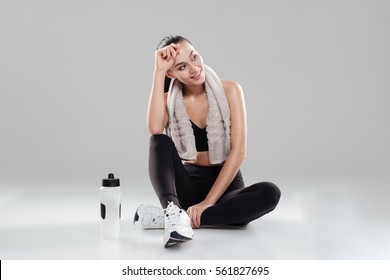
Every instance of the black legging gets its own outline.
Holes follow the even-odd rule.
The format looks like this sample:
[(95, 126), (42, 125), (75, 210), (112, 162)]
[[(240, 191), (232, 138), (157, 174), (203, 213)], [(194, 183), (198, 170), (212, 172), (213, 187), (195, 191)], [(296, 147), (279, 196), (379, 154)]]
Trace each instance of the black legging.
[[(150, 141), (149, 166), (149, 174), (151, 182), (163, 208), (167, 207), (168, 202), (173, 202), (180, 207), (185, 209), (202, 201), (207, 195), (223, 166), (198, 166), (190, 164), (183, 164), (179, 156), (172, 140), (167, 136), (162, 134), (151, 136)], [(273, 210), (278, 203), (281, 194), (279, 189), (275, 184), (268, 182), (263, 182), (254, 184), (248, 187), (244, 187), (244, 183), (241, 172), (239, 170), (235, 177), (225, 192), (214, 206), (208, 208), (201, 214), (201, 225), (236, 224), (246, 224)]]

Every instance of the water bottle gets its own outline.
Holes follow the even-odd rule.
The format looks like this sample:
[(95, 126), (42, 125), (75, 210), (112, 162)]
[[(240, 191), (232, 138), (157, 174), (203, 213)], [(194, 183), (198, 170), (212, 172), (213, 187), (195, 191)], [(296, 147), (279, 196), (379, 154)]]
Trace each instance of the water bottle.
[(121, 206), (121, 197), (120, 182), (119, 178), (114, 178), (114, 173), (108, 174), (108, 178), (104, 178), (102, 181), (102, 185), (100, 189), (100, 200), (101, 216), (100, 231), (102, 239), (115, 239), (119, 238), (120, 230)]

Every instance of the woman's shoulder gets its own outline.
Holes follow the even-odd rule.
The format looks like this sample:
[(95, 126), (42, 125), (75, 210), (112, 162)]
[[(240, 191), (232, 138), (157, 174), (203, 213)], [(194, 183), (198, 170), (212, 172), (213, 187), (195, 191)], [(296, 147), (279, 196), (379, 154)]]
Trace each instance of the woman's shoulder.
[(222, 85), (224, 89), (225, 93), (228, 97), (234, 95), (240, 95), (243, 93), (242, 89), (240, 85), (237, 81), (229, 80), (221, 80)]

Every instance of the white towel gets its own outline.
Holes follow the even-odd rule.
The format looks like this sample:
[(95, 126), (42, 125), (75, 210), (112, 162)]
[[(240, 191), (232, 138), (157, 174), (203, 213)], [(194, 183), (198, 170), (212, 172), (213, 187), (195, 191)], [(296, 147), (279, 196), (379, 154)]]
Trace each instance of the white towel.
[[(230, 111), (229, 107), (222, 84), (216, 73), (208, 66), (204, 64), (205, 72), (205, 86), (208, 102), (208, 113), (206, 121), (206, 129), (208, 141), (209, 153), (209, 159), (211, 164), (219, 164), (225, 161), (231, 149), (230, 136)], [(172, 138), (180, 157), (185, 160), (196, 160), (196, 152), (195, 138), (191, 123), (183, 100), (183, 85), (178, 79), (172, 79), (168, 94), (168, 112), (169, 118), (166, 130), (168, 135)]]

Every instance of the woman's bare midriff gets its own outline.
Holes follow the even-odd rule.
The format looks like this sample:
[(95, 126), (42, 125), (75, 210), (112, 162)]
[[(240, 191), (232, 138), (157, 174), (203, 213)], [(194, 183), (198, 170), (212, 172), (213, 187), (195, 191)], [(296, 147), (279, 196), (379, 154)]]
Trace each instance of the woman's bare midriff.
[[(197, 159), (192, 161), (183, 161), (184, 165), (186, 163), (195, 165), (204, 166), (216, 166), (212, 164), (210, 164), (209, 157), (209, 153), (206, 151), (202, 152), (197, 152)], [(223, 164), (219, 164), (217, 165), (221, 165)]]

